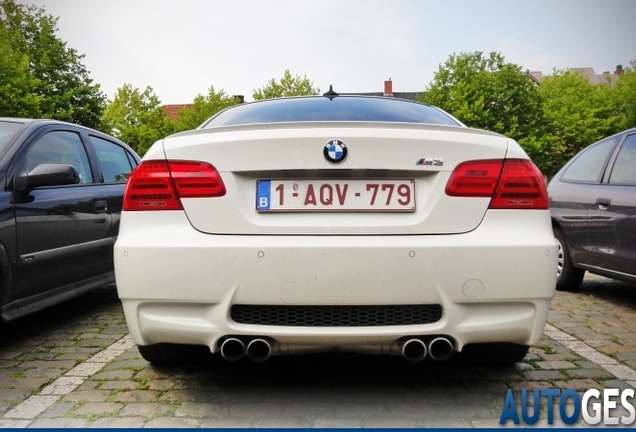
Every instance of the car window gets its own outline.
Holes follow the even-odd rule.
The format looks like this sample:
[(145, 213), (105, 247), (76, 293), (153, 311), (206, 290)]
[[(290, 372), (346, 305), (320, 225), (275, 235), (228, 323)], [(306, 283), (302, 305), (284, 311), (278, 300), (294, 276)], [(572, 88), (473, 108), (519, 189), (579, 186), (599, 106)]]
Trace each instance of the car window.
[(618, 136), (613, 136), (590, 146), (577, 155), (570, 165), (561, 176), (561, 181), (566, 181), (586, 183), (600, 183), (606, 164), (614, 148), (620, 137)]
[(636, 185), (636, 135), (629, 135), (626, 139), (619, 153), (613, 168), (609, 181), (610, 184), (629, 185)]
[(107, 183), (121, 182), (125, 182), (132, 171), (133, 167), (130, 162), (130, 159), (125, 149), (119, 145), (110, 141), (91, 135), (90, 139), (94, 146), (102, 171), (103, 177), (103, 181)]
[(54, 131), (45, 134), (34, 143), (28, 151), (26, 156), (27, 170), (29, 172), (41, 164), (66, 164), (74, 166), (77, 170), (80, 176), (80, 183), (92, 183), (93, 181), (88, 157), (79, 135), (75, 132), (63, 131)]
[(0, 122), (0, 153), (4, 149), (6, 145), (10, 142), (15, 135), (24, 125), (19, 123), (8, 122), (2, 121), (4, 122)]
[(209, 128), (223, 126), (265, 123), (294, 122), (315, 122), (335, 121), (412, 123), (460, 126), (457, 121), (446, 113), (434, 107), (414, 102), (404, 100), (385, 98), (339, 96), (334, 98), (320, 97), (303, 97), (266, 100), (233, 106), (219, 113), (206, 122), (202, 127)]

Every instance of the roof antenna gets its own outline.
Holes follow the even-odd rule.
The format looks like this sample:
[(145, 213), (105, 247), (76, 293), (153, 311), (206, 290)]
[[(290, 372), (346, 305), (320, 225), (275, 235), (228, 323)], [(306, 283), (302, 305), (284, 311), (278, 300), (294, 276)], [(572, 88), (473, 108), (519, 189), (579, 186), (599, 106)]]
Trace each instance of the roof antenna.
[(334, 91), (331, 84), (330, 83), (329, 89), (325, 94), (324, 92), (323, 96), (328, 97), (331, 101), (332, 99), (339, 96), (339, 94)]

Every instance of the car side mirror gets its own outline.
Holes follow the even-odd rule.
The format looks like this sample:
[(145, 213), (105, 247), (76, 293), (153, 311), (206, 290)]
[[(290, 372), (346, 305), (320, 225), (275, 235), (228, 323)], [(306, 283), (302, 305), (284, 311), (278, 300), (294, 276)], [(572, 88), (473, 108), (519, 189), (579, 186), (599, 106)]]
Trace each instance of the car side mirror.
[(80, 177), (78, 171), (74, 166), (65, 164), (40, 164), (31, 171), (27, 173), (21, 173), (16, 176), (14, 182), (14, 191), (28, 191), (38, 187), (49, 186), (58, 186), (76, 184), (80, 182)]

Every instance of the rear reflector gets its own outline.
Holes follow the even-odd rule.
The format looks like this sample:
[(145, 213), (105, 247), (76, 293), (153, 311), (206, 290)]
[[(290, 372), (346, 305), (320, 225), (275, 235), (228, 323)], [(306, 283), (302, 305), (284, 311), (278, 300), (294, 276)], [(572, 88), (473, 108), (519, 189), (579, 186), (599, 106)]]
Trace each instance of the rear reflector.
[(538, 168), (529, 160), (523, 159), (509, 159), (505, 160), (482, 160), (470, 161), (459, 164), (452, 173), (446, 188), (446, 195), (457, 197), (492, 197), (489, 209), (548, 209), (547, 189), (542, 175)]
[(213, 166), (205, 162), (189, 161), (175, 161), (149, 160), (141, 163), (132, 173), (127, 183), (123, 204), (123, 210), (179, 210), (183, 209), (180, 198), (207, 197), (219, 197), (224, 196), (226, 191), (219, 173)]

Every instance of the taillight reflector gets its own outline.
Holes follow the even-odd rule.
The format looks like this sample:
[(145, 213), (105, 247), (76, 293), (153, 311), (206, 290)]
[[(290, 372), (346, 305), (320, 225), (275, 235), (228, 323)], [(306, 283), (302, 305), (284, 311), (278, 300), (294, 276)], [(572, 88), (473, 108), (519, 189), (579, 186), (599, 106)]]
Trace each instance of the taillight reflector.
[(127, 183), (123, 203), (123, 209), (128, 211), (135, 210), (179, 210), (183, 209), (180, 198), (207, 197), (219, 197), (224, 196), (226, 191), (219, 173), (213, 166), (205, 162), (191, 161), (173, 161), (149, 160), (141, 163), (132, 173)]
[(492, 197), (489, 208), (494, 209), (548, 209), (547, 192), (545, 182), (540, 171), (529, 159), (514, 159), (498, 160), (482, 160), (470, 161), (459, 164), (452, 173), (446, 188), (446, 195), (457, 197)]

